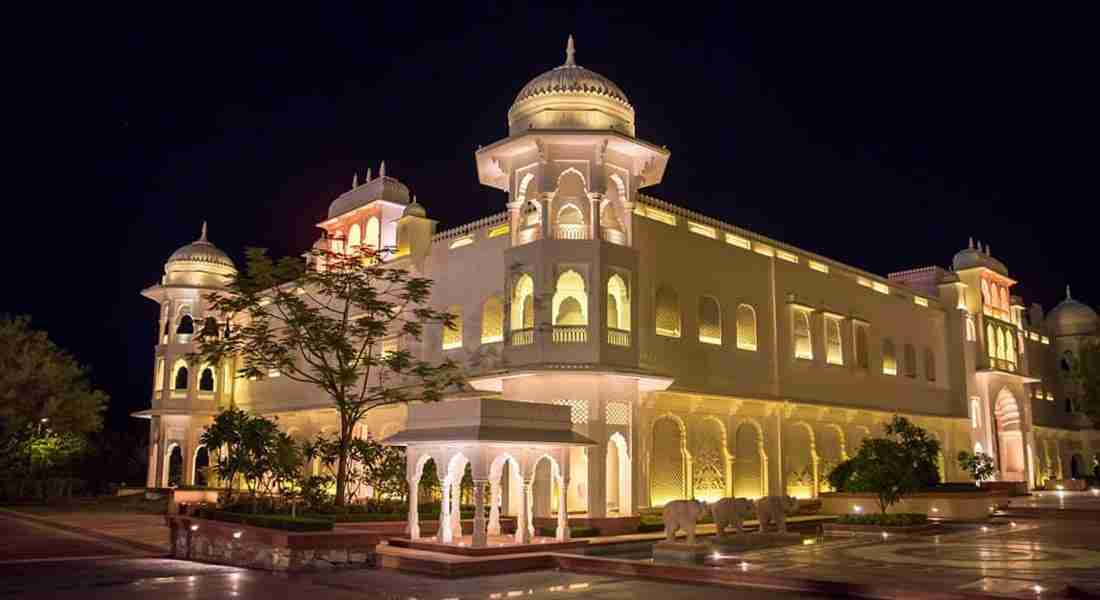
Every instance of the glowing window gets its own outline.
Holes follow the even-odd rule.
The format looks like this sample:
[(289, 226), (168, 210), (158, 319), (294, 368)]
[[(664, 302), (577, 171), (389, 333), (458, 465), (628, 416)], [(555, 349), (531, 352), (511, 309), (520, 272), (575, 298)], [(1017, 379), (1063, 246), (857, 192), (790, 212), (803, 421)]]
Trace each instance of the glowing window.
[(928, 300), (922, 297), (916, 296), (913, 299), (915, 304), (924, 307), (928, 307), (929, 305)]
[(774, 256), (774, 249), (769, 246), (762, 244), (754, 244), (753, 248), (755, 252), (756, 252), (762, 255), (770, 257)]
[(499, 298), (491, 296), (484, 302), (482, 312), (481, 339), (482, 344), (494, 343), (503, 341), (503, 304)]
[(510, 319), (511, 331), (534, 328), (533, 291), (533, 278), (528, 274), (523, 274), (517, 280), (513, 290)]
[(661, 286), (658, 290), (656, 296), (656, 313), (655, 326), (657, 335), (668, 337), (681, 337), (681, 317), (677, 292), (668, 286)]
[(1049, 345), (1050, 342), (1048, 337), (1046, 336), (1042, 336), (1041, 339), (1041, 343)]
[(376, 249), (380, 248), (380, 224), (378, 218), (372, 216), (368, 221), (365, 230), (363, 241), (363, 243), (371, 248)]
[(722, 333), (720, 309), (718, 302), (712, 297), (704, 296), (699, 299), (699, 341), (705, 343), (710, 344), (721, 345), (722, 341)]
[(390, 338), (382, 341), (381, 346), (381, 355), (384, 359), (391, 354), (398, 351), (399, 347), (399, 343), (398, 338)]
[(179, 363), (176, 369), (173, 388), (176, 390), (186, 390), (189, 385), (189, 372), (187, 367)]
[(740, 304), (737, 309), (737, 348), (744, 350), (756, 351), (757, 347), (757, 341), (756, 314), (754, 308), (747, 304)]
[(857, 283), (861, 286), (869, 288), (870, 288), (874, 287), (871, 281), (861, 277), (857, 279)]
[(607, 322), (609, 328), (630, 331), (630, 302), (629, 291), (622, 276), (614, 273), (608, 280), (607, 289)]
[(812, 340), (809, 317), (809, 313), (796, 308), (793, 312), (794, 354), (795, 358), (813, 360)]
[(841, 324), (839, 319), (827, 316), (824, 320), (825, 324), (826, 346), (826, 363), (836, 365), (844, 365), (841, 331)]
[(877, 292), (883, 294), (889, 294), (889, 288), (887, 285), (880, 282), (872, 282), (872, 289)]
[(159, 391), (163, 389), (164, 379), (165, 358), (158, 358), (156, 362), (154, 389), (155, 391)]
[(457, 305), (451, 305), (446, 312), (453, 316), (453, 327), (444, 327), (443, 332), (442, 349), (447, 350), (459, 348), (463, 347), (463, 339), (462, 330), (463, 326), (462, 319), (462, 307)]
[(455, 249), (470, 245), (474, 243), (473, 237), (468, 235), (458, 238), (451, 242), (449, 246), (450, 249)]
[(816, 271), (827, 274), (829, 272), (829, 268), (827, 264), (811, 260), (808, 263), (809, 268)]
[(349, 254), (356, 252), (362, 241), (362, 233), (359, 224), (353, 224), (349, 229), (347, 236), (347, 249)]
[(996, 336), (994, 328), (992, 324), (987, 324), (986, 337), (987, 353), (992, 358), (997, 358)]
[(776, 250), (776, 257), (787, 262), (794, 263), (798, 264), (799, 260), (798, 256), (792, 253), (786, 251), (780, 250)]
[(725, 236), (726, 242), (737, 247), (747, 250), (751, 250), (751, 243), (748, 239), (728, 233)]
[(510, 231), (510, 224), (503, 224), (489, 230), (487, 237), (492, 238), (508, 234)]
[(1040, 337), (1038, 333), (1036, 332), (1029, 332), (1028, 337), (1033, 341), (1039, 341)]
[(894, 346), (892, 341), (888, 339), (883, 341), (882, 360), (882, 370), (883, 374), (894, 376), (897, 375), (897, 360)]
[(645, 217), (674, 227), (677, 223), (676, 216), (665, 211), (649, 206), (639, 206), (635, 213)]
[(553, 320), (553, 325), (587, 325), (587, 311), (588, 303), (584, 279), (575, 270), (569, 269), (559, 275), (556, 285), (552, 308)]
[(713, 239), (717, 239), (717, 230), (713, 227), (690, 221), (688, 221), (688, 230), (692, 233)]
[(215, 377), (214, 370), (208, 366), (201, 372), (199, 383), (199, 391), (209, 392), (213, 392), (215, 388)]
[(180, 318), (176, 331), (176, 334), (190, 335), (194, 333), (194, 324), (193, 319), (190, 314), (186, 313)]

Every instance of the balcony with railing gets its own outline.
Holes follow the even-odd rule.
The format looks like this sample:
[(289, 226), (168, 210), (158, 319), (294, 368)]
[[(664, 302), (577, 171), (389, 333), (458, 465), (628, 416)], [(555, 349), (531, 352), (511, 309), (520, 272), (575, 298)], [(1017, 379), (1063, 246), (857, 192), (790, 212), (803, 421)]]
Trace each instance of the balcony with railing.
[(1014, 373), (1017, 372), (1017, 364), (1011, 361), (994, 357), (989, 357), (989, 366), (994, 369), (1006, 372)]
[(552, 341), (556, 344), (587, 343), (587, 325), (553, 325)]
[(534, 332), (534, 328), (526, 328), (524, 329), (520, 329), (512, 330), (510, 342), (512, 346), (521, 346), (533, 344)]
[(585, 224), (580, 224), (558, 223), (554, 230), (554, 235), (555, 239), (564, 240), (583, 240), (588, 238)]
[(607, 343), (611, 345), (626, 347), (631, 346), (631, 333), (629, 330), (625, 330), (609, 327), (607, 331)]

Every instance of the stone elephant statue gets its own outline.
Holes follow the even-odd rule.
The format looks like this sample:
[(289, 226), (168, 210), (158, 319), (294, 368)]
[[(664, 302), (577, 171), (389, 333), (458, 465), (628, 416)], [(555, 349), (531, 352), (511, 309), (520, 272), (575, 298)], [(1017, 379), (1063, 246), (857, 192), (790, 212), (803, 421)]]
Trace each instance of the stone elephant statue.
[(759, 524), (759, 532), (764, 532), (771, 523), (775, 523), (777, 532), (786, 533), (786, 514), (798, 511), (798, 499), (788, 496), (769, 496), (758, 499), (755, 506), (757, 519)]
[(709, 506), (716, 526), (717, 535), (724, 535), (727, 526), (732, 525), (737, 533), (743, 533), (743, 523), (744, 519), (752, 517), (756, 510), (754, 501), (744, 498), (732, 498), (728, 497), (721, 499)]
[(685, 533), (689, 544), (695, 544), (695, 530), (698, 519), (706, 513), (707, 507), (706, 502), (695, 500), (673, 500), (664, 505), (662, 513), (667, 541), (674, 541), (676, 532), (682, 529)]

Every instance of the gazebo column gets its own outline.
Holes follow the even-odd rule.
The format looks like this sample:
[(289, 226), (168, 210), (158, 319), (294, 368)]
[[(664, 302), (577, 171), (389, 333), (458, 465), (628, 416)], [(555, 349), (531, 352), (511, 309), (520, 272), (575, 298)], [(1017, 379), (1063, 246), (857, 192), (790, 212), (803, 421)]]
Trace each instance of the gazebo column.
[(487, 543), (486, 520), (485, 522), (484, 507), (485, 501), (484, 494), (485, 486), (488, 480), (478, 479), (474, 479), (474, 505), (475, 509), (473, 521), (472, 542), (472, 547), (485, 547)]
[(500, 514), (502, 499), (502, 487), (499, 475), (496, 480), (491, 482), (491, 493), (489, 519), (487, 531), (487, 535), (494, 536), (501, 535)]
[(414, 478), (409, 478), (408, 483), (409, 488), (408, 502), (409, 500), (407, 531), (409, 533), (410, 539), (414, 540), (418, 539), (420, 535), (418, 507), (418, 481)]
[(451, 526), (450, 493), (450, 484), (445, 475), (441, 477), (441, 507), (438, 526), (437, 539), (438, 543), (452, 543), (453, 541)]
[(451, 487), (451, 515), (450, 524), (452, 532), (452, 539), (457, 541), (461, 539), (462, 535), (461, 514), (460, 510), (461, 496), (461, 475), (457, 480), (452, 482)]
[(557, 541), (566, 541), (570, 539), (571, 532), (568, 521), (568, 508), (567, 504), (568, 492), (569, 478), (562, 476), (559, 488), (559, 506), (556, 535)]
[(526, 479), (521, 482), (520, 489), (519, 507), (517, 518), (517, 527), (515, 537), (516, 542), (520, 544), (527, 544), (531, 543), (531, 528), (530, 503), (532, 482)]

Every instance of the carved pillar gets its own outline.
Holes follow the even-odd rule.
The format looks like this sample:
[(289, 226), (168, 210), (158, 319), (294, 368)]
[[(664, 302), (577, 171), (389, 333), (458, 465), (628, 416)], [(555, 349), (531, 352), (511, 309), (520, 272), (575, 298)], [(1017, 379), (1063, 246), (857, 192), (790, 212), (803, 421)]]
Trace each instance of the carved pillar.
[(441, 543), (453, 543), (453, 535), (451, 527), (451, 512), (450, 501), (451, 495), (450, 484), (445, 475), (440, 475), (441, 487), (441, 507), (438, 526), (437, 537), (437, 541)]
[(492, 536), (500, 535), (501, 531), (500, 520), (500, 513), (502, 502), (502, 488), (500, 480), (500, 475), (496, 480), (491, 482), (491, 494), (489, 520), (487, 528), (487, 535)]
[(409, 533), (410, 539), (415, 540), (420, 537), (418, 506), (418, 481), (414, 478), (409, 478), (408, 482), (409, 488), (408, 503), (409, 501), (408, 514), (407, 533)]
[(514, 247), (518, 245), (519, 237), (519, 231), (522, 226), (522, 204), (518, 202), (509, 202), (507, 205), (509, 215), (510, 231), (511, 246)]
[(590, 215), (589, 239), (596, 240), (600, 238), (600, 205), (603, 195), (598, 193), (590, 193), (590, 204), (591, 208)]
[(515, 540), (519, 544), (527, 544), (531, 542), (530, 515), (530, 508), (529, 503), (531, 488), (531, 483), (527, 480), (523, 480), (520, 486), (520, 493)]
[(472, 542), (472, 547), (485, 547), (487, 540), (486, 524), (484, 512), (484, 490), (488, 480), (480, 479), (474, 479), (474, 505), (475, 509), (473, 521)]
[(567, 504), (569, 480), (569, 476), (562, 476), (559, 487), (559, 507), (557, 523), (556, 537), (558, 541), (566, 541), (570, 539), (570, 527), (568, 521), (568, 508)]
[(451, 490), (452, 495), (451, 500), (451, 517), (450, 524), (452, 531), (452, 538), (458, 541), (462, 537), (461, 514), (460, 510), (461, 500), (461, 476), (460, 476), (452, 483)]

